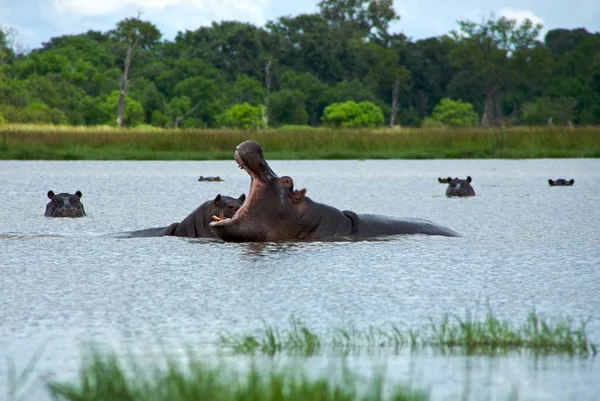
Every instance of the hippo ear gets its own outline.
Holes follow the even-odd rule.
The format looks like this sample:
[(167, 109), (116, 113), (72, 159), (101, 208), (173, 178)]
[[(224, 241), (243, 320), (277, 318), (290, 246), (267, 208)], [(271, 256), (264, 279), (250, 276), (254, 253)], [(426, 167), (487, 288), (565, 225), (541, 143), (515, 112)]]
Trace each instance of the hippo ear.
[(469, 176), (468, 175), (466, 179), (467, 183), (470, 183), (472, 180), (473, 179)]
[(75, 192), (75, 195), (80, 198), (82, 197), (82, 192), (78, 190), (78, 191)]
[(50, 191), (48, 191), (47, 195), (49, 199), (54, 199), (56, 195), (55, 194), (51, 189)]
[(238, 199), (243, 202), (246, 200), (246, 195), (244, 194), (242, 194)]
[(572, 179), (568, 182), (571, 184), (575, 183), (574, 182), (574, 179)]
[(215, 198), (213, 202), (216, 206), (220, 206), (222, 198), (221, 200), (221, 194), (218, 194)]
[(293, 204), (297, 204), (303, 202), (305, 197), (306, 191), (306, 190), (304, 187), (303, 189), (296, 191), (290, 196)]
[(554, 183), (552, 179), (549, 179), (548, 182), (551, 186), (553, 183)]

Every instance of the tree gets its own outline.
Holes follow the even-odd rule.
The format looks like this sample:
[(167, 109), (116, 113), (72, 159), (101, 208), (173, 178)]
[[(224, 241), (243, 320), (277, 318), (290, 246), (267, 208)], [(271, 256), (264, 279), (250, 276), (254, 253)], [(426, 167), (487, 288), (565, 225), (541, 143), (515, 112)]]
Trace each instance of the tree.
[(394, 21), (398, 21), (400, 17), (393, 8), (393, 0), (321, 0), (318, 4), (320, 10), (320, 14), (330, 23), (340, 26), (346, 33), (351, 35), (355, 38), (367, 38), (378, 43), (384, 47), (388, 45), (390, 36), (388, 32), (390, 23)]
[(140, 14), (135, 18), (127, 18), (117, 24), (117, 28), (111, 31), (109, 34), (112, 40), (118, 44), (119, 50), (124, 52), (123, 63), (123, 74), (120, 83), (117, 113), (117, 126), (122, 127), (124, 123), (124, 118), (127, 89), (131, 64), (136, 54), (142, 51), (151, 51), (160, 39), (162, 35), (158, 29), (152, 23), (140, 20)]
[(17, 31), (14, 27), (8, 26), (0, 25), (0, 65), (8, 63), (14, 61), (15, 55), (14, 49), (16, 42)]
[(246, 102), (253, 105), (258, 105), (263, 103), (265, 98), (265, 89), (257, 79), (249, 76), (246, 74), (242, 74), (237, 76), (233, 85), (232, 102), (241, 104)]
[[(144, 122), (144, 111), (142, 105), (137, 101), (128, 97), (126, 102), (123, 103), (125, 108), (122, 117), (121, 126), (126, 125), (133, 126), (141, 124)], [(102, 123), (110, 125), (114, 124), (112, 117), (120, 106), (121, 102), (120, 100), (121, 92), (115, 89), (104, 101), (102, 101), (99, 106), (99, 110), (103, 115), (103, 119)]]
[(272, 121), (276, 125), (282, 125), (286, 124), (291, 125), (304, 125), (308, 123), (308, 115), (305, 107), (306, 95), (299, 90), (283, 89), (273, 93), (269, 100), (269, 121)]
[(478, 115), (474, 110), (473, 105), (469, 103), (465, 103), (460, 100), (453, 100), (448, 98), (444, 98), (436, 105), (433, 111), (432, 116), (433, 119), (440, 122), (445, 125), (458, 127), (463, 126), (470, 126), (477, 125), (478, 121)]
[(451, 54), (455, 66), (472, 78), (476, 87), (485, 94), (481, 125), (486, 127), (494, 116), (494, 106), (496, 106), (496, 117), (501, 118), (498, 114), (500, 107), (498, 96), (501, 90), (509, 88), (515, 78), (514, 72), (510, 68), (510, 56), (515, 51), (534, 47), (536, 40), (542, 28), (541, 24), (533, 24), (532, 20), (527, 19), (519, 25), (516, 20), (509, 19), (502, 17), (496, 20), (493, 14), (478, 24), (470, 21), (458, 21), (459, 31), (451, 31), (451, 35), (457, 43)]

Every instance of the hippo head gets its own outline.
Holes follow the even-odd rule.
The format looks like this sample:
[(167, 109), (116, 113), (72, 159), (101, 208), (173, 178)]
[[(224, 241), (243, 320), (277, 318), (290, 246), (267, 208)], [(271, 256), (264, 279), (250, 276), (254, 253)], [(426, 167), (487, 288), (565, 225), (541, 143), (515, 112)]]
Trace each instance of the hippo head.
[(211, 216), (217, 216), (218, 219), (222, 219), (229, 218), (233, 217), (236, 212), (240, 209), (244, 202), (246, 198), (245, 194), (242, 194), (239, 198), (235, 198), (218, 194), (213, 200), (206, 202), (207, 211), (206, 215), (208, 216), (209, 222), (215, 219)]
[(467, 196), (474, 196), (475, 192), (473, 188), (470, 184), (472, 182), (472, 178), (469, 175), (465, 180), (457, 178), (451, 179), (453, 178), (449, 177), (447, 179), (448, 186), (446, 190), (446, 196), (456, 196), (460, 197)]
[(562, 178), (560, 178), (554, 181), (551, 179), (548, 180), (549, 185), (552, 186), (572, 186), (574, 183), (574, 179), (567, 180)]
[(83, 204), (80, 201), (82, 195), (81, 191), (77, 191), (73, 194), (67, 193), (62, 193), (56, 194), (51, 190), (46, 194), (51, 201), (47, 203), (45, 214), (46, 217), (81, 217), (86, 215)]
[[(301, 214), (306, 190), (294, 191), (294, 185), (291, 177), (278, 177), (265, 160), (261, 146), (256, 141), (245, 141), (236, 147), (234, 157), (239, 167), (247, 172), (251, 180), (250, 188), (246, 200), (240, 209), (229, 219), (216, 218), (209, 226), (214, 235), (227, 241), (238, 242), (263, 242), (273, 240), (272, 227), (277, 227), (277, 238), (293, 238), (297, 229), (294, 225), (295, 220), (292, 216)], [(286, 227), (286, 222), (290, 222), (290, 227)]]

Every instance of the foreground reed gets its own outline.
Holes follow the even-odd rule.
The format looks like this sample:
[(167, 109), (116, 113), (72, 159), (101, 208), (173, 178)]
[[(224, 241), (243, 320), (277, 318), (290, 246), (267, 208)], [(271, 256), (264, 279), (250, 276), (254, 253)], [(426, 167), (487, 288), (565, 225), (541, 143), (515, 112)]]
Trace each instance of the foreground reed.
[(348, 401), (352, 400), (373, 401), (388, 399), (398, 401), (405, 401), (429, 400), (428, 392), (413, 390), (404, 386), (399, 386), (388, 396), (384, 396), (382, 375), (376, 375), (362, 388), (358, 388), (356, 378), (347, 369), (343, 370), (341, 380), (308, 377), (304, 372), (293, 369), (260, 369), (253, 363), (242, 377), (237, 371), (223, 367), (217, 367), (204, 363), (197, 357), (189, 356), (187, 363), (179, 362), (174, 359), (166, 359), (165, 367), (157, 363), (146, 364), (134, 363), (127, 365), (114, 353), (102, 353), (91, 348), (79, 372), (79, 381), (74, 383), (52, 380), (48, 382), (48, 387), (55, 400), (82, 401), (97, 401), (101, 400), (120, 401), (142, 400), (149, 401), (245, 400), (250, 401), (316, 400), (329, 401)]
[(295, 317), (290, 318), (290, 330), (284, 331), (266, 325), (261, 335), (256, 336), (245, 334), (221, 334), (220, 339), (220, 346), (241, 353), (251, 353), (260, 352), (270, 356), (283, 351), (293, 352), (302, 355), (312, 355), (328, 349), (343, 352), (351, 350), (382, 348), (386, 347), (396, 350), (403, 347), (420, 348), (427, 347), (443, 350), (462, 350), (469, 354), (476, 353), (491, 355), (500, 352), (525, 349), (540, 354), (564, 354), (586, 356), (595, 356), (597, 352), (596, 345), (589, 340), (586, 330), (587, 321), (580, 321), (579, 327), (573, 329), (572, 318), (566, 318), (553, 321), (544, 320), (534, 311), (530, 312), (525, 322), (517, 327), (496, 317), (490, 310), (483, 320), (477, 320), (469, 313), (462, 319), (447, 315), (438, 323), (431, 322), (425, 329), (402, 331), (395, 326), (388, 330), (379, 329), (371, 327), (365, 330), (351, 329), (353, 330), (337, 329), (324, 336), (320, 336)]
[(171, 159), (186, 160), (208, 160), (231, 159), (233, 147), (248, 139), (255, 139), (264, 147), (267, 158), (274, 159), (419, 159), (442, 158), (524, 158), (547, 157), (600, 157), (600, 127), (581, 127), (577, 128), (555, 127), (529, 128), (523, 127), (509, 128), (429, 129), (336, 129), (297, 127), (263, 131), (213, 130), (120, 129), (108, 127), (76, 127), (17, 125), (0, 125), (0, 159), (54, 159), (149, 160)]

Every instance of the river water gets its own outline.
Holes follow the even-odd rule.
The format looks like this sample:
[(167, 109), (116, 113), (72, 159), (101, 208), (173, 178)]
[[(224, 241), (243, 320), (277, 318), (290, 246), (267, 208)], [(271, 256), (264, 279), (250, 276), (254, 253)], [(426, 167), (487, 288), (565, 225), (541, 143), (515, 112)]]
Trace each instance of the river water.
[[(237, 196), (248, 191), (249, 177), (232, 161), (191, 162), (57, 161), (0, 161), (0, 184), (3, 194), (0, 204), (0, 394), (6, 394), (8, 377), (5, 360), (14, 360), (18, 369), (24, 367), (38, 348), (44, 351), (23, 400), (47, 400), (40, 378), (48, 372), (71, 378), (78, 365), (82, 342), (94, 341), (116, 346), (148, 347), (159, 342), (185, 342), (211, 354), (221, 332), (258, 333), (265, 323), (285, 329), (292, 314), (317, 332), (338, 328), (371, 326), (417, 328), (450, 312), (464, 317), (466, 309), (483, 317), (488, 303), (496, 315), (521, 324), (533, 307), (542, 317), (590, 317), (589, 332), (596, 343), (600, 342), (600, 159), (561, 159), (549, 160), (314, 161), (269, 161), (276, 173), (293, 177), (296, 189), (307, 188), (307, 196), (317, 201), (358, 212), (428, 219), (458, 231), (462, 237), (412, 236), (375, 241), (286, 244), (236, 244), (168, 237), (124, 239), (111, 234), (169, 224), (181, 220), (203, 202), (219, 194)], [(514, 392), (522, 400), (596, 400), (600, 391), (600, 375), (595, 360), (557, 356), (535, 358), (525, 353), (491, 357), (402, 352), (392, 355), (361, 355), (349, 357), (353, 365), (368, 371), (373, 364), (385, 363), (390, 379), (429, 389), (433, 400), (505, 400)], [(79, 219), (53, 219), (43, 217), (49, 189), (57, 193), (82, 190), (87, 216)], [(472, 176), (475, 198), (446, 198), (437, 177)], [(549, 187), (548, 178), (575, 178), (574, 187)], [(310, 367), (329, 363), (323, 356), (300, 361)], [(198, 176), (219, 175), (225, 182), (197, 182)]]

